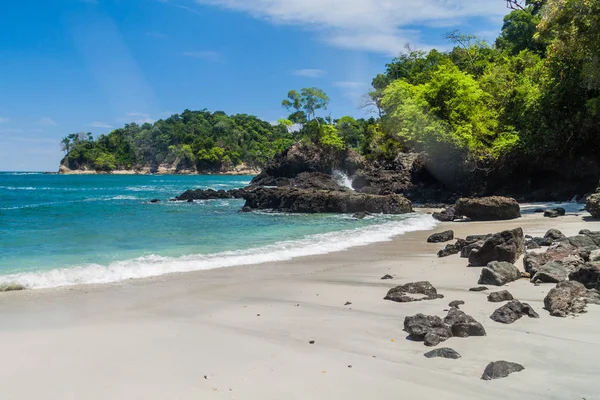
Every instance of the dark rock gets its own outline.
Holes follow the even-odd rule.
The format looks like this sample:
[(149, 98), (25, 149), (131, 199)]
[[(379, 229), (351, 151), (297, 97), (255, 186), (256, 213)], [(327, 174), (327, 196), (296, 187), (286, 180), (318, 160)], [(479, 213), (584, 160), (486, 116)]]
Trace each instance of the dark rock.
[[(436, 289), (432, 286), (430, 282), (424, 281), (420, 282), (410, 283), (404, 285), (398, 286), (389, 290), (385, 298), (384, 299), (402, 303), (407, 302), (438, 299), (443, 298), (443, 295), (438, 294)], [(422, 295), (420, 296), (413, 296), (415, 295)]]
[(460, 247), (455, 244), (448, 244), (442, 249), (437, 253), (438, 257), (443, 258), (443, 257), (447, 257), (452, 255), (457, 254), (460, 252)]
[(439, 212), (435, 212), (432, 214), (433, 218), (439, 221), (444, 222), (451, 222), (457, 219), (455, 213), (455, 208), (454, 206), (450, 206)]
[(352, 305), (352, 302), (346, 302), (344, 305), (346, 306), (351, 305)]
[(545, 210), (541, 208), (538, 208), (534, 210), (534, 213), (544, 213), (545, 211)]
[(596, 250), (599, 248), (596, 244), (593, 239), (588, 236), (584, 235), (580, 235), (576, 236), (568, 237), (568, 242), (573, 246), (577, 248), (583, 248), (589, 250)]
[(309, 344), (314, 344), (315, 342), (316, 341), (313, 340), (309, 341)]
[(486, 332), (482, 325), (473, 318), (457, 308), (451, 308), (444, 320), (445, 324), (450, 326), (452, 331), (453, 336), (458, 337), (485, 336)]
[(388, 274), (384, 275), (381, 279), (382, 280), (389, 280), (394, 279), (394, 277)]
[(445, 324), (439, 316), (428, 316), (421, 314), (416, 314), (418, 315), (406, 317), (404, 321), (404, 331), (406, 331), (412, 339), (419, 340), (423, 340), (426, 346), (435, 346), (453, 336), (449, 326)]
[(478, 284), (486, 284), (498, 286), (502, 286), (510, 282), (517, 280), (521, 278), (521, 274), (518, 268), (512, 264), (507, 262), (502, 262), (494, 261), (489, 263), (486, 267), (482, 269), (480, 278)]
[(444, 232), (432, 234), (427, 240), (428, 243), (437, 243), (446, 242), (454, 239), (454, 232), (451, 230), (449, 230)]
[(564, 208), (560, 207), (556, 207), (556, 208), (549, 209), (544, 211), (544, 217), (555, 218), (566, 215), (566, 211)]
[(190, 198), (190, 199), (187, 200), (187, 203), (193, 203), (194, 201), (194, 200)]
[(600, 232), (593, 232), (589, 230), (582, 230), (578, 233), (581, 235), (587, 236), (594, 241), (594, 243), (598, 246), (600, 246)]
[(504, 361), (497, 361), (495, 362), (491, 362), (485, 369), (483, 374), (481, 378), (483, 380), (492, 380), (497, 379), (504, 378), (515, 372), (519, 372), (525, 369), (522, 365), (515, 363)]
[(485, 240), (479, 240), (481, 241), (476, 241), (466, 245), (461, 249), (461, 257), (464, 258), (469, 258), (473, 250), (477, 250), (481, 249), (481, 248), (485, 242)]
[(541, 247), (542, 246), (535, 241), (533, 240), (526, 240), (525, 245), (527, 250), (540, 249)]
[(514, 199), (497, 196), (494, 197), (474, 198), (462, 198), (457, 201), (455, 212), (458, 214), (464, 215), (472, 220), (477, 221), (509, 220), (521, 217), (519, 204)]
[(239, 211), (245, 213), (249, 213), (253, 211), (250, 207), (247, 207), (245, 206)]
[(539, 315), (532, 309), (530, 305), (526, 303), (522, 303), (517, 300), (512, 300), (510, 302), (494, 311), (494, 313), (489, 317), (493, 320), (497, 322), (507, 324), (511, 324), (526, 315), (532, 318), (539, 318)]
[(560, 242), (553, 245), (544, 253), (536, 253), (530, 252), (526, 254), (523, 261), (525, 271), (534, 276), (541, 267), (547, 263), (553, 261), (561, 261), (567, 270), (570, 271), (574, 270), (584, 263), (586, 259), (589, 259), (589, 253), (584, 249), (579, 249), (566, 242)]
[(566, 317), (572, 314), (584, 313), (588, 303), (600, 305), (600, 294), (597, 290), (593, 289), (588, 290), (583, 284), (573, 281), (565, 281), (557, 284), (555, 288), (551, 289), (544, 300), (545, 309), (549, 311), (551, 316), (562, 317)]
[(484, 241), (494, 235), (490, 234), (486, 234), (484, 235), (470, 235), (465, 238), (465, 241), (470, 244), (470, 243), (481, 242), (479, 241)]
[(531, 279), (531, 283), (556, 283), (568, 280), (569, 274), (567, 270), (561, 261), (552, 261), (545, 264), (539, 268), (535, 274)]
[(492, 261), (504, 261), (514, 263), (525, 251), (523, 232), (521, 228), (505, 231), (493, 235), (485, 241), (481, 248), (472, 250), (469, 257), (469, 264), (476, 266), (481, 266), (486, 265)]
[(549, 239), (551, 239), (553, 241), (557, 241), (566, 237), (562, 232), (556, 229), (549, 229), (544, 236), (544, 238)]
[(489, 290), (487, 287), (483, 286), (478, 286), (480, 287), (476, 287), (469, 289), (469, 291), (476, 292), (480, 292)]
[(456, 308), (458, 309), (460, 305), (464, 305), (465, 303), (464, 301), (460, 300), (456, 300), (451, 302), (450, 301), (449, 306), (452, 307)]
[(535, 237), (531, 240), (540, 247), (546, 247), (551, 246), (554, 242), (552, 239), (546, 238)]
[(596, 193), (589, 196), (586, 202), (586, 205), (585, 209), (590, 213), (592, 217), (596, 218), (600, 218), (600, 193)]
[(394, 194), (384, 196), (363, 194), (352, 192), (296, 189), (291, 187), (271, 188), (258, 188), (245, 190), (243, 196), (246, 201), (245, 206), (255, 209), (265, 209), (296, 213), (353, 213), (362, 212), (392, 214), (400, 214), (412, 212), (412, 207), (410, 202), (402, 196)]
[(159, 199), (154, 199), (150, 200), (150, 203), (159, 203), (162, 201)]
[(226, 199), (230, 199), (234, 198), (234, 193), (238, 192), (220, 190), (216, 191), (212, 189), (198, 189), (196, 190), (188, 190), (179, 196), (176, 197), (175, 200), (180, 201), (186, 201), (190, 202), (196, 200), (203, 200)]
[(591, 262), (583, 265), (578, 268), (569, 274), (569, 280), (578, 282), (584, 285), (586, 288), (600, 290), (600, 263), (596, 262)]
[(354, 214), (353, 213), (353, 218), (362, 220), (371, 215), (370, 213), (364, 212), (358, 212)]
[(460, 354), (454, 350), (450, 348), (439, 348), (426, 353), (423, 355), (427, 358), (438, 358), (457, 359), (462, 358)]
[(506, 290), (503, 291), (495, 292), (489, 294), (488, 297), (488, 301), (491, 302), (497, 303), (506, 301), (510, 301), (514, 299), (511, 293)]

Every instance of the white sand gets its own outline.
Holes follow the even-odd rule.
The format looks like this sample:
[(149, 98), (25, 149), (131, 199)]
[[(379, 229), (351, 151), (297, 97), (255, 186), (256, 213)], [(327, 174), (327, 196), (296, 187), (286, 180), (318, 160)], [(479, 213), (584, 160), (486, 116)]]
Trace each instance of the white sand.
[[(467, 292), (477, 284), (480, 268), (467, 268), (465, 259), (454, 256), (439, 260), (434, 253), (444, 245), (424, 243), (430, 232), (414, 232), (386, 242), (323, 256), (300, 258), (293, 261), (166, 276), (160, 278), (109, 285), (9, 293), (0, 295), (0, 399), (9, 399), (328, 399), (450, 399), (600, 399), (600, 362), (600, 307), (588, 306), (589, 313), (565, 319), (550, 317), (543, 307), (542, 299), (554, 285), (533, 286), (526, 280), (510, 283), (507, 288), (517, 299), (530, 303), (540, 315), (540, 319), (523, 318), (509, 326), (490, 321), (489, 316), (500, 304), (487, 303), (487, 293)], [(428, 359), (422, 355), (429, 350), (421, 343), (407, 340), (402, 328), (404, 317), (418, 313), (443, 315), (450, 300), (465, 300), (463, 310), (484, 324), (488, 337), (452, 338), (439, 346), (452, 347), (463, 355), (460, 360)], [(571, 235), (583, 228), (600, 231), (600, 222), (584, 222), (581, 215), (549, 220), (537, 215), (502, 223), (452, 223), (440, 225), (436, 231), (454, 229), (458, 237), (522, 226), (527, 234), (541, 234), (549, 228), (558, 228)], [(382, 300), (390, 287), (418, 280), (430, 280), (446, 298), (440, 300), (401, 304)], [(479, 380), (486, 364), (500, 359), (524, 364), (526, 370), (495, 381)], [(395, 280), (379, 280), (386, 272), (397, 276)]]

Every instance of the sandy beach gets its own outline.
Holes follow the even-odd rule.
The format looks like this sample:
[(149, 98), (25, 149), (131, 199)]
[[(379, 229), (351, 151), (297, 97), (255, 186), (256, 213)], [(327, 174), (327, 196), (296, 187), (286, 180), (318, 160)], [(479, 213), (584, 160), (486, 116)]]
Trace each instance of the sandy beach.
[[(467, 291), (476, 285), (481, 268), (467, 267), (467, 261), (457, 255), (439, 260), (435, 253), (445, 245), (425, 243), (431, 230), (401, 235), (390, 241), (320, 256), (298, 258), (291, 261), (170, 275), (115, 284), (26, 291), (0, 294), (0, 377), (1, 399), (341, 399), (417, 398), (422, 399), (550, 399), (563, 400), (600, 399), (600, 390), (595, 380), (600, 373), (597, 357), (600, 352), (600, 307), (589, 305), (587, 314), (566, 318), (551, 317), (543, 308), (543, 298), (555, 284), (535, 286), (524, 279), (506, 285), (515, 298), (529, 303), (540, 315), (539, 319), (523, 318), (511, 325), (501, 325), (488, 318), (501, 304), (488, 303), (486, 294)], [(431, 349), (408, 339), (402, 329), (405, 316), (421, 313), (443, 316), (451, 300), (465, 300), (461, 309), (485, 325), (487, 337), (451, 338), (438, 347), (452, 347), (463, 356), (457, 360), (424, 358), (423, 354)], [(552, 219), (533, 214), (514, 221), (475, 223), (441, 223), (434, 231), (453, 229), (456, 237), (496, 232), (521, 226), (527, 235), (541, 235), (552, 227), (574, 236), (581, 229), (600, 230), (600, 222), (584, 221), (585, 213)], [(428, 279), (445, 299), (402, 304), (382, 300), (388, 290), (396, 285)], [(488, 362), (500, 360), (522, 363), (526, 370), (492, 382), (479, 379)], [(395, 275), (394, 280), (380, 280), (385, 273)]]

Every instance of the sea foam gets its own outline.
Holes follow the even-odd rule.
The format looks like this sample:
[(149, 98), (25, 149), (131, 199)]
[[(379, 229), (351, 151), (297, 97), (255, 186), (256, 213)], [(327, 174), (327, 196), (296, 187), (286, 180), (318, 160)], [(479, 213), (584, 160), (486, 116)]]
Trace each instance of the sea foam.
[(95, 264), (65, 268), (0, 276), (0, 283), (19, 283), (33, 289), (66, 286), (81, 284), (95, 284), (112, 283), (130, 279), (153, 277), (171, 273), (203, 270), (287, 260), (298, 257), (325, 254), (345, 250), (349, 248), (390, 240), (395, 236), (415, 231), (432, 229), (438, 224), (430, 215), (410, 214), (403, 219), (390, 221), (377, 225), (329, 233), (310, 235), (298, 240), (289, 240), (257, 248), (200, 255), (191, 255), (174, 258), (155, 255), (124, 261), (114, 262), (107, 266)]

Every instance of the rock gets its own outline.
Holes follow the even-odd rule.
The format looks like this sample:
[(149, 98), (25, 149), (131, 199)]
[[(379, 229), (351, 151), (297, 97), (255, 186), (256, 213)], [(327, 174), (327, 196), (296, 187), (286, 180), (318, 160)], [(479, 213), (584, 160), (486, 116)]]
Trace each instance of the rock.
[(510, 302), (494, 311), (494, 313), (489, 317), (493, 320), (497, 322), (507, 324), (511, 324), (519, 319), (525, 315), (529, 316), (531, 318), (539, 318), (539, 315), (532, 309), (530, 305), (526, 303), (522, 303), (517, 300), (512, 300)]
[(567, 270), (561, 261), (552, 261), (545, 264), (539, 268), (535, 274), (531, 279), (531, 283), (556, 283), (568, 280), (569, 274)]
[(352, 305), (352, 302), (347, 302), (343, 305), (345, 306)]
[(233, 191), (228, 191), (220, 190), (216, 191), (212, 189), (198, 189), (196, 190), (188, 190), (179, 196), (174, 199), (177, 201), (186, 201), (191, 202), (195, 200), (203, 200), (226, 199), (231, 199), (238, 195), (242, 189), (238, 189)]
[(583, 248), (591, 251), (592, 250), (596, 250), (599, 248), (596, 244), (593, 239), (588, 236), (584, 235), (579, 235), (577, 236), (567, 237), (569, 243), (573, 246), (577, 248)]
[(535, 240), (526, 240), (525, 245), (527, 250), (540, 249), (541, 247), (540, 243), (539, 245)]
[(570, 271), (574, 270), (584, 263), (586, 259), (589, 259), (589, 253), (584, 249), (579, 249), (566, 242), (558, 242), (550, 247), (545, 253), (536, 253), (530, 252), (525, 255), (523, 262), (525, 271), (534, 276), (541, 267), (547, 263), (553, 261), (561, 261), (567, 270)]
[(439, 212), (434, 212), (432, 215), (433, 218), (439, 221), (444, 222), (451, 222), (455, 220), (456, 219), (455, 210), (455, 206), (450, 206)]
[(538, 245), (539, 248), (543, 247), (547, 247), (552, 245), (553, 244), (553, 240), (551, 239), (536, 237), (534, 237), (531, 241)]
[(489, 302), (493, 302), (495, 303), (513, 300), (514, 299), (511, 293), (506, 290), (503, 291), (495, 292), (489, 294), (487, 298)]
[(362, 220), (371, 215), (370, 213), (364, 212), (358, 212), (354, 214), (353, 213), (353, 218)]
[[(438, 294), (436, 289), (432, 286), (430, 282), (424, 281), (420, 282), (410, 283), (404, 285), (398, 286), (389, 290), (385, 298), (384, 299), (402, 303), (405, 302), (409, 302), (427, 300), (431, 300), (443, 298), (443, 295)], [(421, 296), (410, 296), (412, 295), (423, 295)]]
[(0, 284), (0, 292), (4, 292), (19, 291), (25, 290), (27, 288), (23, 285), (18, 283), (9, 283), (7, 284)]
[(469, 258), (473, 250), (477, 250), (481, 249), (481, 248), (485, 242), (485, 240), (479, 240), (466, 245), (461, 249), (461, 258)]
[(594, 289), (589, 290), (581, 283), (574, 281), (565, 281), (557, 284), (555, 288), (551, 289), (544, 300), (545, 309), (549, 311), (551, 316), (562, 317), (566, 317), (572, 314), (584, 313), (586, 308), (587, 304), (591, 303), (600, 305), (600, 293)]
[(600, 263), (596, 262), (591, 262), (583, 265), (578, 268), (569, 274), (569, 280), (578, 282), (584, 285), (586, 288), (600, 290)]
[(162, 201), (159, 199), (154, 199), (150, 200), (150, 203), (159, 203)]
[(295, 213), (348, 213), (352, 214), (360, 212), (391, 214), (400, 214), (412, 212), (412, 207), (410, 201), (400, 195), (393, 194), (382, 196), (357, 193), (349, 191), (335, 191), (299, 189), (291, 187), (269, 188), (259, 187), (243, 191), (243, 197), (246, 201), (245, 206), (254, 209), (264, 209)]
[(594, 241), (594, 243), (598, 246), (600, 246), (600, 232), (593, 232), (589, 230), (582, 230), (578, 233), (581, 235), (583, 235), (587, 236)]
[(454, 239), (454, 232), (451, 230), (449, 230), (444, 232), (432, 234), (427, 240), (428, 243), (437, 243), (446, 242)]
[(244, 206), (240, 211), (240, 212), (245, 213), (249, 213), (253, 211), (250, 207), (248, 207)]
[(423, 355), (427, 358), (438, 358), (457, 359), (462, 358), (460, 354), (454, 350), (450, 348), (439, 348), (426, 353)]
[(421, 314), (416, 314), (418, 315), (406, 317), (404, 321), (404, 331), (406, 331), (412, 339), (419, 340), (423, 340), (426, 346), (435, 346), (453, 336), (449, 326), (445, 324), (439, 316), (428, 316)]
[(566, 211), (565, 209), (560, 207), (556, 207), (556, 208), (549, 209), (544, 211), (544, 217), (553, 218), (555, 218), (566, 215)]
[(463, 215), (475, 221), (509, 220), (521, 217), (519, 204), (514, 199), (496, 196), (495, 197), (473, 198), (462, 198), (457, 201), (455, 211), (458, 214)]
[(486, 240), (480, 249), (473, 249), (470, 254), (469, 259), (469, 264), (476, 266), (486, 265), (492, 261), (505, 261), (513, 264), (525, 251), (523, 232), (521, 228), (516, 229), (504, 231), (500, 233), (496, 233)]
[(517, 280), (521, 278), (521, 274), (518, 268), (512, 264), (507, 262), (500, 262), (494, 261), (489, 263), (486, 267), (482, 269), (478, 284), (486, 284), (498, 286), (502, 286), (510, 282)]
[(448, 244), (442, 249), (437, 253), (438, 257), (443, 258), (443, 257), (447, 257), (452, 255), (457, 254), (460, 252), (460, 247), (455, 244)]
[(315, 342), (316, 341), (313, 340), (309, 341), (309, 345), (310, 343), (311, 345), (315, 343)]
[(381, 279), (382, 280), (389, 280), (394, 279), (394, 277), (388, 274), (384, 275)]
[(451, 302), (450, 301), (449, 306), (452, 307), (456, 308), (458, 309), (460, 305), (464, 305), (465, 303), (464, 301), (460, 300), (456, 300)]
[(600, 193), (596, 193), (589, 196), (586, 202), (585, 210), (589, 212), (593, 218), (600, 218)]
[(553, 241), (557, 241), (566, 237), (562, 232), (556, 229), (549, 229), (544, 236), (544, 238), (549, 239), (551, 239)]
[(444, 320), (445, 324), (451, 327), (452, 334), (456, 337), (485, 336), (486, 332), (482, 325), (473, 318), (457, 308), (451, 308)]
[(515, 363), (504, 361), (497, 361), (495, 362), (491, 362), (485, 369), (483, 374), (481, 378), (483, 380), (492, 380), (497, 379), (504, 378), (515, 372), (519, 372), (525, 369), (522, 365)]
[(469, 289), (469, 291), (476, 292), (480, 292), (489, 290), (488, 288), (484, 286), (479, 286), (481, 287), (476, 287)]

